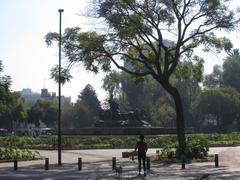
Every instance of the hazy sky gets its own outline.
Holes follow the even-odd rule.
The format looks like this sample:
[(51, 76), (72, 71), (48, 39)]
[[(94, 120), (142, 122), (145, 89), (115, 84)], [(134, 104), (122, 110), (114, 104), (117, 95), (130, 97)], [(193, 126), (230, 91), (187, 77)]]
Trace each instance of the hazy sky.
[[(0, 32), (0, 59), (3, 60), (4, 74), (10, 75), (13, 81), (12, 86), (12, 90), (20, 91), (24, 88), (30, 88), (34, 91), (40, 92), (44, 85), (45, 80), (45, 86), (48, 90), (57, 92), (58, 85), (50, 78), (50, 70), (54, 65), (58, 63), (58, 46), (47, 47), (44, 41), (44, 36), (49, 32), (59, 32), (59, 16), (58, 9), (64, 9), (62, 17), (62, 29), (69, 27), (78, 26), (84, 29), (88, 23), (86, 18), (78, 16), (77, 13), (82, 12), (87, 6), (87, 0), (0, 0), (0, 21), (1, 25)], [(79, 68), (72, 71), (73, 78), (71, 82), (63, 86), (62, 94), (66, 96), (71, 96), (72, 100), (76, 100), (77, 96), (87, 83), (90, 83), (96, 90), (100, 99), (104, 99), (105, 92), (101, 88), (102, 84), (101, 80), (103, 76), (99, 75), (94, 75)], [(240, 37), (239, 32), (231, 34), (231, 39), (233, 40), (235, 47), (240, 49)], [(212, 65), (218, 63), (216, 56), (209, 56), (210, 58), (216, 60), (206, 64), (207, 72), (210, 72)], [(240, 6), (240, 0), (235, 0), (232, 4), (233, 7)], [(230, 36), (230, 33), (225, 36)]]
[[(58, 85), (50, 78), (50, 70), (54, 65), (58, 63), (58, 49), (57, 45), (52, 47), (47, 47), (44, 41), (44, 36), (49, 32), (59, 32), (59, 16), (58, 9), (64, 9), (62, 17), (62, 29), (68, 27), (79, 26), (83, 28), (87, 22), (77, 14), (86, 8), (87, 0), (0, 0), (0, 21), (1, 25), (0, 32), (0, 59), (3, 60), (4, 74), (7, 74), (11, 76), (13, 81), (12, 85), (12, 89), (18, 91), (24, 88), (30, 88), (34, 91), (40, 92), (44, 85), (51, 91), (57, 92)], [(74, 77), (71, 82), (63, 86), (62, 94), (68, 96), (72, 96), (72, 99), (75, 100), (80, 91), (84, 88), (87, 83), (92, 84), (97, 91), (99, 96), (103, 96), (104, 92), (101, 88), (101, 75), (93, 75), (92, 73), (88, 73), (79, 68), (74, 70), (72, 73)]]

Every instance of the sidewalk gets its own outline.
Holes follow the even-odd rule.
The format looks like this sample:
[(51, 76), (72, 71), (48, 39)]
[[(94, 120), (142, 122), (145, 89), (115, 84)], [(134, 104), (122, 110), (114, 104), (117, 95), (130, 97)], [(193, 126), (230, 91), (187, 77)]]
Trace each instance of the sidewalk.
[[(181, 165), (179, 164), (164, 165), (160, 163), (158, 164), (151, 163), (151, 168), (146, 177), (138, 176), (137, 167), (137, 161), (133, 162), (129, 159), (121, 158), (121, 152), (126, 151), (121, 149), (103, 150), (76, 150), (62, 151), (62, 166), (57, 166), (57, 151), (39, 151), (41, 155), (49, 158), (49, 171), (44, 170), (45, 161), (43, 160), (22, 162), (18, 162), (18, 171), (13, 171), (13, 163), (0, 163), (0, 179), (51, 179), (55, 180), (60, 179), (68, 179), (72, 180), (83, 179), (118, 179), (114, 171), (112, 171), (112, 157), (116, 157), (117, 161), (117, 166), (121, 164), (123, 168), (122, 179), (185, 179), (195, 179), (202, 176), (202, 175), (209, 174), (212, 179), (240, 179), (240, 167), (236, 161), (239, 157), (233, 158), (240, 151), (240, 147), (230, 147), (228, 148), (211, 148), (210, 153), (212, 154), (219, 153), (219, 168), (215, 168), (213, 162), (198, 163), (186, 164), (186, 169), (181, 170)], [(78, 171), (78, 157), (82, 157), (82, 171)], [(156, 149), (150, 149), (148, 153), (153, 154), (155, 153)], [(229, 160), (231, 155), (234, 162), (232, 166)], [(230, 154), (226, 160), (225, 153)]]

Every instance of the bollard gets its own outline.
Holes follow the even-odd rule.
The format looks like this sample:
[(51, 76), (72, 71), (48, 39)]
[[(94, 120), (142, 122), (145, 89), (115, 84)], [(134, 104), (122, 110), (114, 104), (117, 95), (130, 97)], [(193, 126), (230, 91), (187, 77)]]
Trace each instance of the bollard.
[(78, 159), (78, 170), (81, 171), (82, 169), (82, 158), (80, 156)]
[(49, 170), (49, 158), (45, 158), (45, 170)]
[(14, 170), (16, 171), (18, 168), (18, 163), (16, 158), (14, 161)]
[(182, 169), (185, 169), (185, 156), (183, 155), (181, 159), (181, 163)]
[(112, 170), (115, 170), (116, 168), (116, 157), (112, 157)]
[(219, 163), (218, 154), (215, 154), (215, 159), (214, 157), (215, 161), (215, 167), (218, 168), (219, 167)]
[(147, 157), (147, 170), (150, 170), (150, 157)]

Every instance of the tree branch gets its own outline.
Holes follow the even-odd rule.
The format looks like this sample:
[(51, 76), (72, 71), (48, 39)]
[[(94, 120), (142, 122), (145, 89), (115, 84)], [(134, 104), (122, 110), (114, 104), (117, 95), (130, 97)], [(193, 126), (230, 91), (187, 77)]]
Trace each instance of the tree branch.
[(106, 55), (110, 60), (111, 58), (111, 60), (117, 68), (122, 70), (128, 73), (136, 76), (140, 76), (140, 77), (152, 74), (152, 73), (148, 71), (144, 72), (140, 72), (132, 71), (123, 66), (120, 66), (111, 55), (111, 53), (110, 55), (107, 51), (106, 54)]

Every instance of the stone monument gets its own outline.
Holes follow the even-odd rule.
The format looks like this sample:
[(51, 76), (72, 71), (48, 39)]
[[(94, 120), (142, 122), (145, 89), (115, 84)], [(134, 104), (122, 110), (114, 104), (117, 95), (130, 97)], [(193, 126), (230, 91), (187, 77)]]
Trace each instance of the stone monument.
[(99, 119), (95, 121), (94, 126), (97, 127), (149, 127), (151, 126), (146, 120), (143, 111), (136, 109), (132, 111), (122, 112), (120, 112), (119, 108), (119, 104), (114, 100), (112, 95), (111, 95), (109, 100), (108, 101), (109, 105), (109, 109), (104, 110), (100, 110), (99, 115)]

